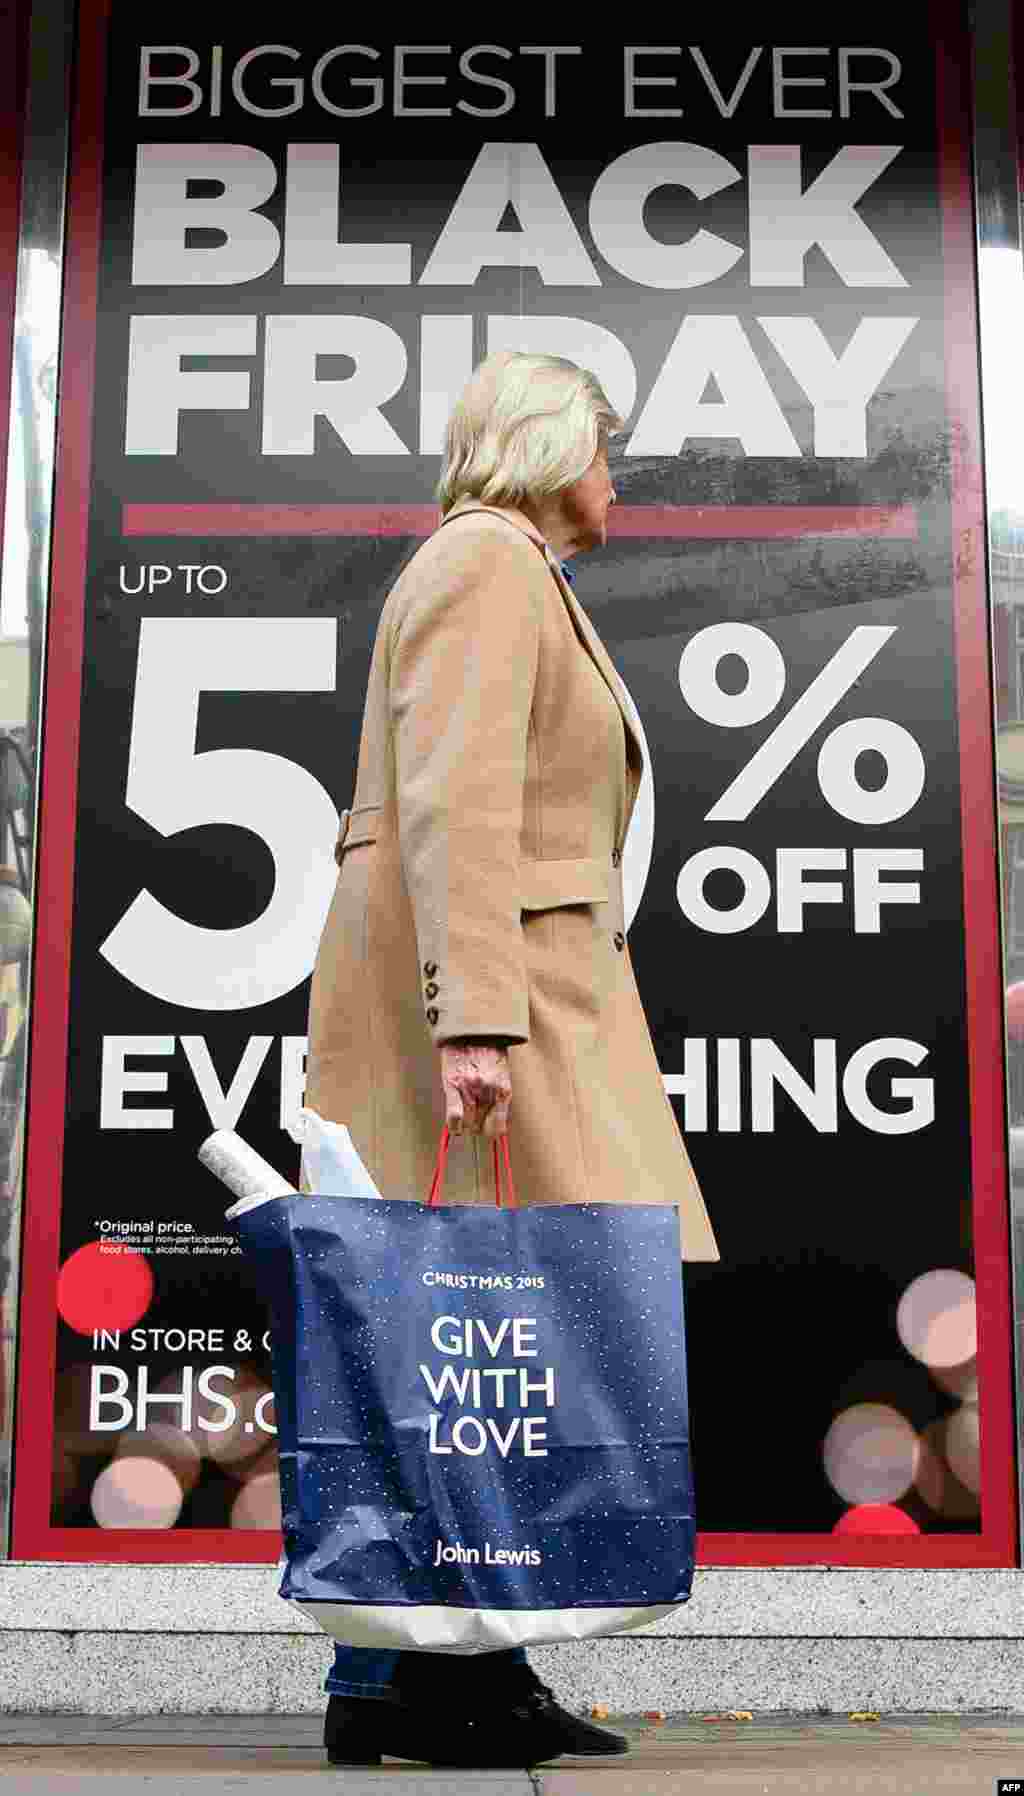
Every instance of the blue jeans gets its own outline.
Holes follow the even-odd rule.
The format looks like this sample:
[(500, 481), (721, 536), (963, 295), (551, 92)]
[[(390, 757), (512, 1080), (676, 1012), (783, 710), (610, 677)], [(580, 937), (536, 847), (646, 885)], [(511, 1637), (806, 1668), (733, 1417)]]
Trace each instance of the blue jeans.
[[(384, 1697), (395, 1693), (395, 1676), (398, 1660), (435, 1659), (440, 1655), (353, 1647), (336, 1643), (334, 1663), (326, 1678), (324, 1688), (327, 1693), (360, 1697)], [(487, 1655), (497, 1673), (501, 1666), (527, 1662), (525, 1648), (498, 1650)]]

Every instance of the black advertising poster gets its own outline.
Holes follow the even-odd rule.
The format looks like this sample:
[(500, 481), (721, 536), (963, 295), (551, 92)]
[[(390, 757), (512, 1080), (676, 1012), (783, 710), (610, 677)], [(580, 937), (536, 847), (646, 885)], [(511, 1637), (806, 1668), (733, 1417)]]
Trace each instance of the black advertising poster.
[(45, 740), (15, 1511), (17, 1553), (34, 1557), (274, 1560), (278, 1550), (273, 1412), (264, 1317), (223, 1215), (230, 1198), (195, 1158), (213, 1128), (234, 1128), (296, 1184), (308, 979), (333, 881), (337, 814), (350, 798), (367, 668), (380, 609), (397, 568), (438, 520), (434, 491), (446, 414), (477, 360), (499, 346), (553, 351), (594, 369), (628, 424), (613, 446), (617, 495), (607, 549), (577, 560), (576, 590), (626, 682), (648, 752), (624, 864), (631, 952), (664, 1080), (709, 1205), (723, 1260), (685, 1268), (690, 1399), (701, 1557), (717, 1562), (1012, 1563), (1013, 1464), (987, 639), (978, 455), (973, 240), (958, 16), (915, 4), (760, 45), (726, 34), (697, 44), (338, 43), (313, 8), (277, 20), (220, 6), (102, 10), (90, 0), (79, 21)]

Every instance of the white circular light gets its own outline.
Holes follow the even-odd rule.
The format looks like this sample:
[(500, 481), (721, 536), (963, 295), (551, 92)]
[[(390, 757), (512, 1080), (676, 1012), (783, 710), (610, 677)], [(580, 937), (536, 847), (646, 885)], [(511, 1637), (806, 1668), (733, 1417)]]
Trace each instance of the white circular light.
[(183, 1491), (178, 1479), (168, 1465), (161, 1461), (129, 1455), (113, 1459), (98, 1476), (91, 1490), (90, 1503), (95, 1520), (101, 1528), (168, 1528), (174, 1525), (182, 1507)]
[(888, 1404), (864, 1403), (851, 1406), (836, 1417), (825, 1436), (822, 1450), (825, 1473), (835, 1492), (851, 1505), (894, 1502), (907, 1493), (913, 1483), (921, 1453), (917, 1432), (906, 1418)]
[(964, 1273), (953, 1269), (938, 1269), (921, 1274), (903, 1292), (897, 1308), (896, 1325), (901, 1342), (913, 1357), (927, 1366), (944, 1368), (962, 1365), (977, 1352), (976, 1306), (974, 1281)]

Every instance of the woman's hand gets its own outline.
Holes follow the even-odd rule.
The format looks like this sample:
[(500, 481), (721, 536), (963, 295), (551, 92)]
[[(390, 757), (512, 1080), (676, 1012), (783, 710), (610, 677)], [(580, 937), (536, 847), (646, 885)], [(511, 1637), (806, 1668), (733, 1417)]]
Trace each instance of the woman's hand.
[(446, 1123), (452, 1136), (468, 1132), (494, 1138), (507, 1132), (511, 1087), (508, 1046), (499, 1038), (448, 1041), (440, 1046), (441, 1080), (446, 1108)]

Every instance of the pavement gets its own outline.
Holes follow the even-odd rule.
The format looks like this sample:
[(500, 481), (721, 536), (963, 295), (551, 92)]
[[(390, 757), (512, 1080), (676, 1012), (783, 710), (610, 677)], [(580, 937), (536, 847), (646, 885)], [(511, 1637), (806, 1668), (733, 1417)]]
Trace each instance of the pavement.
[(996, 1796), (997, 1778), (1021, 1780), (1003, 1796), (1024, 1796), (1024, 1714), (788, 1715), (775, 1712), (752, 1714), (749, 1719), (677, 1714), (656, 1725), (635, 1716), (609, 1717), (608, 1725), (630, 1737), (631, 1752), (609, 1761), (564, 1757), (529, 1772), (436, 1770), (393, 1760), (376, 1770), (331, 1769), (321, 1747), (322, 1719), (316, 1715), (268, 1716), (232, 1715), (111, 1717), (0, 1715), (0, 1791), (3, 1796), (112, 1796), (111, 1783), (128, 1779), (148, 1796), (213, 1796), (213, 1790), (266, 1792), (266, 1796), (310, 1796), (320, 1780), (348, 1796), (553, 1796), (730, 1796), (929, 1796), (935, 1791)]

